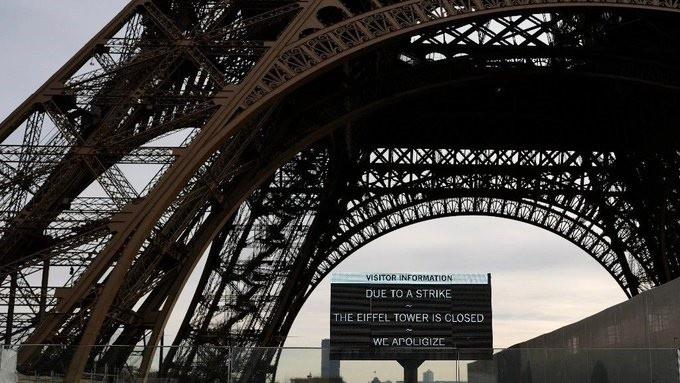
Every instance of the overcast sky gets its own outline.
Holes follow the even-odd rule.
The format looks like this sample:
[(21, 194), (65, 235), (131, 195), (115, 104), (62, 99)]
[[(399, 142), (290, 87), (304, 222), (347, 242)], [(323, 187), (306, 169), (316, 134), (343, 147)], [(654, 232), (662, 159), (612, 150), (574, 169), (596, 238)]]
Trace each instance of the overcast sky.
[[(385, 236), (363, 248), (341, 265), (336, 271), (445, 272), (491, 272), (493, 276), (494, 341), (495, 347), (505, 347), (575, 321), (624, 300), (625, 296), (610, 276), (590, 257), (575, 246), (553, 234), (529, 225), (502, 219), (478, 217), (458, 217), (421, 223)], [(0, 119), (4, 118), (69, 58), (127, 2), (120, 0), (0, 0)], [(304, 307), (291, 332), (286, 346), (318, 346), (321, 338), (329, 336), (329, 284), (325, 280)], [(309, 372), (318, 373), (318, 356), (316, 352), (291, 351), (283, 355), (282, 366), (291, 365), (282, 369), (280, 380)], [(352, 374), (356, 381), (368, 381), (374, 372), (382, 378), (401, 379), (395, 364), (369, 364), (356, 362), (343, 364), (343, 373)], [(430, 364), (437, 367), (437, 379), (452, 379), (454, 372), (450, 365)], [(168, 334), (175, 332), (181, 312), (169, 324)], [(178, 309), (186, 307), (184, 298)]]

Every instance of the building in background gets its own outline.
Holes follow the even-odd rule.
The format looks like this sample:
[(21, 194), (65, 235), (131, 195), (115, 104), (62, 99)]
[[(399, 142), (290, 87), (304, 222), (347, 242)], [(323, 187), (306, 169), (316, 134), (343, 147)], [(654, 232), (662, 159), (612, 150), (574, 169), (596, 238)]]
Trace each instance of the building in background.
[(322, 352), (321, 355), (321, 378), (335, 378), (340, 377), (340, 360), (330, 360), (330, 339), (323, 339), (321, 343)]
[(17, 360), (17, 351), (7, 348), (0, 347), (0, 382), (17, 382), (17, 374), (16, 370)]
[(294, 378), (290, 379), (290, 383), (344, 383), (341, 377), (328, 378), (318, 377), (309, 376), (305, 378)]
[(434, 383), (434, 373), (429, 369), (423, 373), (423, 383)]
[(340, 375), (340, 361), (336, 360), (330, 360), (330, 339), (323, 339), (321, 343), (321, 377), (314, 377), (311, 373), (305, 378), (294, 378), (290, 379), (290, 383), (344, 383)]

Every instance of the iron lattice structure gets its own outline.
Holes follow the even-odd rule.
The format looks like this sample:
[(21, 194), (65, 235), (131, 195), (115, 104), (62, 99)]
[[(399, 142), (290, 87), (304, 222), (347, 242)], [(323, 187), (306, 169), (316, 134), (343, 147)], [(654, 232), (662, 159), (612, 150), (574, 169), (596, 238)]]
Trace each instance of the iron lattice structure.
[[(121, 367), (143, 344), (141, 373), (148, 371), (158, 339), (186, 282), (203, 256), (206, 264), (174, 344), (180, 346), (165, 357), (160, 373), (190, 379), (220, 379), (218, 366), (234, 360), (234, 376), (244, 381), (272, 378), (278, 353), (248, 351), (251, 346), (281, 347), (298, 311), (315, 286), (342, 260), (373, 239), (403, 226), (437, 217), (476, 214), (510, 218), (542, 227), (574, 243), (598, 261), (630, 297), (680, 276), (680, 142), (677, 134), (680, 81), (680, 6), (674, 1), (644, 0), (503, 0), (134, 0), (0, 126), (0, 297), (5, 344), (37, 344), (20, 348), (20, 369), (37, 373), (61, 365), (70, 382), (95, 363)], [(206, 354), (203, 345), (244, 347), (234, 355)]]

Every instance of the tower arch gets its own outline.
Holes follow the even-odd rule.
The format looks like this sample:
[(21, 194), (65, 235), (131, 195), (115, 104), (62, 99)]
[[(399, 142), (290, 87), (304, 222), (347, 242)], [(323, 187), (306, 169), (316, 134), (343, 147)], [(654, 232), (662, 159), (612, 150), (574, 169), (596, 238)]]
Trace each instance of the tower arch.
[[(490, 214), (498, 204), (521, 204), (514, 211), (496, 210), (500, 214), (541, 223), (590, 250), (630, 295), (679, 276), (677, 220), (677, 137), (661, 128), (677, 123), (673, 110), (678, 98), (677, 43), (677, 8), (675, 2), (518, 2), (427, 0), (357, 2), (325, 0), (257, 6), (231, 3), (157, 1), (134, 1), (28, 101), (0, 126), (3, 141), (20, 128), (24, 130), (19, 152), (2, 149), (20, 167), (1, 165), (7, 189), (0, 248), (13, 249), (21, 238), (33, 247), (0, 253), (2, 289), (16, 291), (24, 273), (46, 273), (52, 260), (79, 257), (79, 270), (57, 290), (43, 286), (35, 312), (26, 313), (26, 326), (16, 330), (7, 316), (8, 342), (26, 338), (39, 345), (61, 341), (78, 349), (74, 355), (43, 347), (23, 348), (19, 362), (28, 370), (58, 360), (72, 360), (68, 378), (74, 380), (88, 362), (92, 344), (138, 342), (150, 336), (142, 370), (146, 369), (171, 307), (202, 253), (210, 246), (209, 265), (203, 275), (205, 297), (196, 296), (176, 344), (188, 346), (189, 353), (168, 359), (164, 370), (188, 372), (197, 344), (279, 345), (311, 285), (338, 260), (379, 233), (399, 226), (403, 214), (447, 206), (440, 214), (462, 213), (470, 200), (475, 212)], [(115, 170), (115, 162), (136, 152), (140, 139), (196, 124), (201, 130), (189, 145), (177, 147), (165, 156), (168, 165), (141, 198), (127, 198), (125, 175)], [(88, 217), (89, 202), (76, 199), (86, 182), (76, 185), (60, 171), (99, 180), (112, 195)], [(384, 192), (412, 198), (360, 223), (352, 223), (362, 210), (385, 202)], [(371, 156), (382, 152), (412, 159), (432, 152), (446, 163), (372, 162)], [(46, 114), (52, 117), (58, 140), (38, 145)], [(96, 353), (114, 364), (125, 363), (130, 347)], [(227, 290), (236, 298), (223, 309), (213, 303)], [(87, 60), (96, 60), (94, 71), (81, 71)], [(457, 156), (475, 160), (463, 165)]]

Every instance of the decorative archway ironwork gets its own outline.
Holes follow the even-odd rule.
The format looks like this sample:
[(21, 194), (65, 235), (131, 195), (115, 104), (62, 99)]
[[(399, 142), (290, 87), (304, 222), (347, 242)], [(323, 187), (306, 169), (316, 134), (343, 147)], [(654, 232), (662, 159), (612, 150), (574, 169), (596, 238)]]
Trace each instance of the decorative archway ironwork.
[[(6, 343), (65, 344), (66, 348), (39, 346), (21, 348), (20, 365), (29, 372), (63, 363), (72, 382), (96, 359), (112, 366), (124, 365), (138, 344), (146, 339), (141, 370), (147, 371), (159, 338), (186, 281), (207, 249), (207, 264), (175, 344), (187, 347), (166, 357), (162, 372), (175, 375), (202, 374), (193, 363), (201, 344), (280, 346), (307, 294), (332, 267), (372, 238), (419, 220), (458, 214), (486, 214), (522, 220), (555, 232), (594, 256), (630, 296), (680, 275), (678, 251), (678, 146), (675, 109), (680, 91), (677, 6), (674, 2), (525, 1), (381, 0), (329, 0), (268, 2), (135, 0), (0, 126), (1, 205), (0, 272)], [(247, 380), (271, 373), (277, 356), (244, 354), (238, 377)], [(131, 181), (129, 165), (156, 165), (155, 174), (138, 183)], [(94, 344), (117, 346), (91, 351)], [(56, 286), (50, 281), (63, 272)]]

